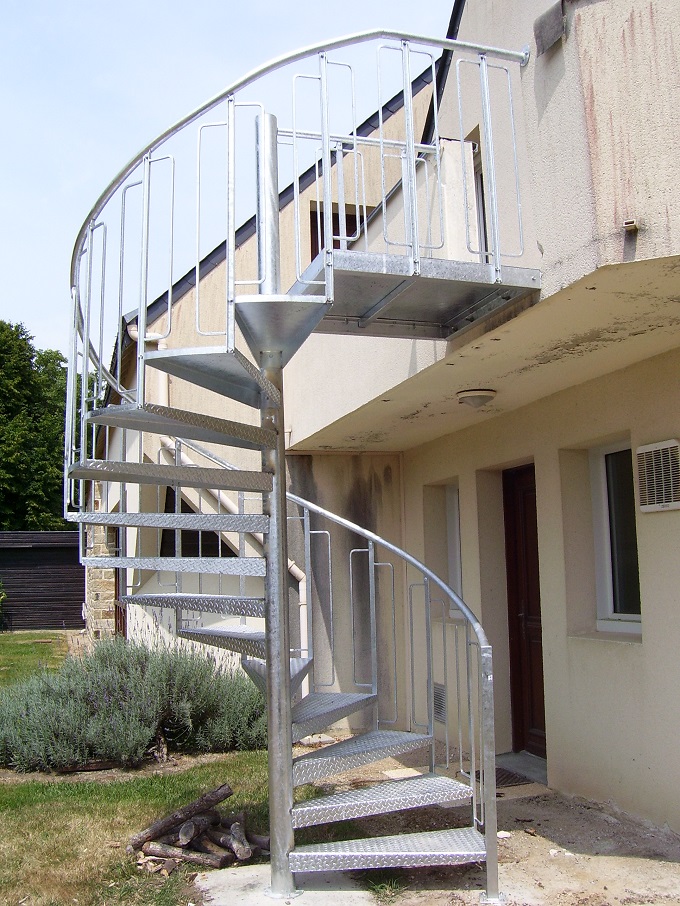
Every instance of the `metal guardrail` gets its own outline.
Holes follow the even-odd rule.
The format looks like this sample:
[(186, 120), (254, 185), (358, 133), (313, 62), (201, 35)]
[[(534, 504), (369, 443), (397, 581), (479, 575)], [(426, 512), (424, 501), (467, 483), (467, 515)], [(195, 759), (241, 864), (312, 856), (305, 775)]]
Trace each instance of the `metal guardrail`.
[[(301, 643), (295, 654), (315, 658), (312, 684), (315, 690), (331, 688), (338, 684), (336, 639), (350, 637), (352, 652), (342, 678), (360, 690), (378, 694), (377, 726), (387, 728), (407, 716), (412, 729), (432, 735), (431, 768), (448, 767), (451, 747), (458, 775), (466, 778), (472, 790), (475, 824), (486, 829), (495, 821), (495, 754), (492, 650), (481, 623), (459, 595), (422, 562), (392, 542), (289, 491), (289, 524), (298, 523), (299, 569), (307, 576), (306, 605), (299, 616), (307, 624), (297, 628)], [(178, 438), (159, 449), (159, 463), (168, 457), (183, 465), (198, 461), (229, 470), (237, 467), (200, 444)], [(207, 515), (251, 512), (244, 493), (191, 489), (198, 511)], [(397, 597), (402, 591), (407, 609), (409, 674), (408, 704), (398, 701), (397, 630)], [(162, 530), (147, 527), (145, 549), (150, 560), (161, 555)], [(166, 572), (158, 578), (159, 591), (182, 592), (182, 575)], [(140, 575), (123, 570), (120, 586), (130, 593), (139, 592), (143, 583)], [(200, 574), (198, 592), (224, 593), (221, 575), (212, 582)], [(239, 534), (234, 552), (245, 556), (246, 548), (261, 545), (261, 536), (245, 537)], [(436, 721), (442, 726), (445, 762), (437, 762), (434, 743)], [(336, 604), (338, 580), (343, 585), (342, 598), (349, 594), (348, 606), (339, 614)], [(368, 658), (358, 656), (358, 635), (370, 638)], [(369, 611), (363, 634), (357, 632), (357, 613)], [(443, 698), (435, 716), (435, 687), (443, 687)], [(175, 512), (180, 513), (181, 487), (175, 488)], [(338, 619), (349, 618), (349, 631), (338, 628)], [(121, 532), (121, 554), (125, 554), (126, 532)], [(163, 513), (165, 501), (158, 496), (157, 511)], [(124, 526), (126, 514), (121, 512), (115, 518)], [(456, 727), (453, 741), (449, 736), (449, 724)], [(314, 575), (324, 576), (322, 581), (310, 582)], [(338, 529), (347, 534), (340, 540), (337, 536)], [(220, 538), (227, 539), (227, 533), (217, 531)], [(216, 556), (222, 556), (220, 543)], [(291, 513), (290, 504), (299, 509)]]
[[(448, 154), (463, 193), (455, 218), (465, 226), (461, 254), (493, 265), (499, 274), (502, 260), (522, 252), (521, 212), (509, 66), (526, 62), (527, 54), (463, 42), (378, 30), (352, 35), (285, 55), (248, 73), (162, 133), (133, 157), (101, 194), (78, 232), (71, 262), (73, 329), (67, 415), (67, 463), (83, 457), (86, 428), (84, 413), (109, 393), (143, 404), (148, 347), (174, 334), (174, 301), (193, 286), (195, 337), (211, 337), (231, 350), (235, 344), (234, 305), (238, 294), (258, 291), (268, 281), (266, 253), (259, 267), (243, 251), (255, 205), (254, 116), (266, 110), (278, 116), (279, 185), (288, 186), (293, 216), (280, 230), (290, 280), (333, 300), (333, 255), (324, 256), (321, 277), (304, 273), (310, 261), (310, 233), (316, 233), (318, 251), (367, 247), (376, 254), (407, 255), (416, 274), (422, 257), (451, 257), (452, 235), (444, 212), (442, 170)], [(424, 144), (417, 128), (420, 92), (435, 83), (438, 54), (447, 49), (457, 58), (458, 110), (450, 110), (445, 140), (441, 135), (436, 106), (432, 139)], [(208, 297), (202, 283), (211, 267), (224, 263), (220, 292)], [(137, 335), (136, 364), (127, 362), (129, 322), (134, 321)], [(499, 214), (499, 200), (516, 215), (517, 228), (504, 240), (502, 227), (513, 218)], [(479, 128), (479, 146), (473, 145), (468, 130), (473, 121)]]

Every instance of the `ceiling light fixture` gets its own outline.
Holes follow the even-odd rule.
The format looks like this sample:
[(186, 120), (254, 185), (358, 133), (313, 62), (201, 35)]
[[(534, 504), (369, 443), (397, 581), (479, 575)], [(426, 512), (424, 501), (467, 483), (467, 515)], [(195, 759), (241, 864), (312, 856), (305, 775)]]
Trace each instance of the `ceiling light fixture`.
[(466, 390), (461, 390), (456, 393), (459, 403), (464, 404), (476, 409), (483, 407), (492, 401), (496, 396), (496, 391), (492, 389), (470, 389)]

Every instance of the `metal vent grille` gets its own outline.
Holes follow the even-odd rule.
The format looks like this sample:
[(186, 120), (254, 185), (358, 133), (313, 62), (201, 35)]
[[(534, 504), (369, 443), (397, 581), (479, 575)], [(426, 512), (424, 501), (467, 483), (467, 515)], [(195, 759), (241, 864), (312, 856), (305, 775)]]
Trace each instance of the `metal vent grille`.
[(441, 723), (447, 723), (447, 709), (446, 686), (436, 682), (433, 684), (434, 688), (434, 719)]
[(677, 439), (639, 447), (636, 452), (638, 477), (640, 508), (642, 512), (649, 512), (680, 508), (680, 445)]

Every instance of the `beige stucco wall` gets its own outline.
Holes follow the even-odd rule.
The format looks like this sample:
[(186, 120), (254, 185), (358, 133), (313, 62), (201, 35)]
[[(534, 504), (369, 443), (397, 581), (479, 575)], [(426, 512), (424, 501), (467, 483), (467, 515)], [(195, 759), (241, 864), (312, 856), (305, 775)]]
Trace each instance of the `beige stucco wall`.
[[(680, 239), (680, 208), (677, 203), (675, 149), (680, 138), (680, 113), (676, 101), (680, 87), (680, 8), (674, 0), (656, 0), (652, 3), (624, 0), (611, 3), (572, 0), (564, 5), (567, 21), (566, 37), (538, 58), (533, 37), (534, 21), (552, 5), (545, 0), (467, 0), (458, 38), (520, 49), (528, 45), (532, 55), (520, 78), (523, 115), (520, 119), (519, 153), (529, 245), (539, 249), (545, 297), (603, 264), (678, 254)], [(640, 225), (639, 233), (625, 234), (622, 221), (634, 217)]]
[[(342, 691), (352, 691), (355, 680), (371, 683), (369, 595), (365, 552), (352, 555), (354, 602), (350, 604), (350, 550), (367, 549), (364, 539), (312, 514), (312, 530), (330, 532), (330, 541), (324, 536), (313, 536), (313, 568), (307, 571), (307, 595), (314, 604), (314, 678), (317, 683), (328, 684)], [(400, 545), (402, 526), (401, 502), (402, 498), (400, 457), (395, 455), (361, 456), (336, 456), (324, 453), (311, 456), (289, 456), (287, 462), (289, 487), (292, 492), (377, 534), (395, 544)], [(402, 728), (406, 726), (410, 692), (404, 653), (404, 570), (389, 552), (377, 547), (376, 561), (396, 563), (394, 571), (385, 566), (378, 568), (376, 589), (377, 643), (379, 651), (379, 716), (387, 729), (391, 721)], [(300, 521), (289, 520), (289, 556), (301, 564), (305, 562)], [(368, 725), (372, 715), (366, 711), (349, 718), (349, 725), (355, 728)], [(333, 595), (331, 632), (331, 604), (328, 592), (328, 543), (332, 559)], [(289, 516), (299, 516), (296, 506), (289, 504)], [(358, 645), (354, 653), (352, 621)], [(331, 634), (334, 642), (334, 664), (331, 649)], [(392, 587), (395, 591), (393, 609)]]
[(511, 749), (509, 674), (501, 480), (502, 469), (533, 461), (536, 471), (549, 783), (562, 791), (613, 801), (620, 807), (680, 830), (678, 798), (668, 794), (680, 784), (675, 742), (680, 732), (678, 709), (669, 706), (680, 681), (680, 667), (675, 653), (680, 630), (677, 590), (680, 585), (680, 565), (676, 553), (680, 529), (680, 511), (636, 515), (642, 603), (642, 633), (640, 637), (595, 632), (594, 545), (586, 450), (609, 441), (630, 438), (631, 447), (679, 436), (680, 424), (676, 401), (680, 353), (672, 352), (557, 394), (505, 416), (486, 420), (480, 413), (480, 425), (404, 453), (405, 548), (426, 557), (424, 487), (455, 482), (460, 489), (463, 596), (480, 616), (494, 647), (498, 751)]

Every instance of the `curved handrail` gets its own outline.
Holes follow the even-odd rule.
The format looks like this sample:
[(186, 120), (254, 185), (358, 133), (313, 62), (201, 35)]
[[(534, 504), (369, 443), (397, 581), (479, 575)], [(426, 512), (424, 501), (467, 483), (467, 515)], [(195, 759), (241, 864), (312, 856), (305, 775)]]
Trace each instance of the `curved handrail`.
[[(395, 544), (359, 525), (291, 492), (287, 490), (286, 495), (287, 500), (321, 516), (390, 551), (411, 565), (436, 586), (453, 602), (470, 624), (482, 648), (490, 644), (479, 620), (458, 594), (431, 570), (415, 557)], [(174, 438), (183, 445), (223, 468), (231, 470), (239, 468), (201, 445), (179, 438)]]
[(455, 591), (451, 588), (431, 570), (414, 556), (378, 535), (356, 524), (290, 492), (286, 492), (287, 499), (341, 526), (390, 551), (420, 571), (429, 581), (433, 583), (453, 602), (470, 624), (479, 642), (481, 648), (490, 647), (487, 637), (481, 624), (475, 615)]
[(167, 129), (136, 154), (119, 172), (100, 195), (81, 226), (75, 242), (71, 260), (70, 278), (72, 287), (77, 285), (77, 267), (80, 253), (88, 227), (98, 216), (119, 187), (145, 158), (168, 139), (222, 102), (229, 96), (282, 67), (296, 62), (314, 54), (380, 39), (406, 41), (437, 47), (443, 50), (475, 52), (499, 59), (527, 64), (529, 56), (528, 48), (518, 52), (474, 43), (448, 39), (432, 38), (420, 35), (378, 29), (348, 35), (334, 40), (321, 42), (275, 58), (262, 66), (256, 68), (237, 80)]

